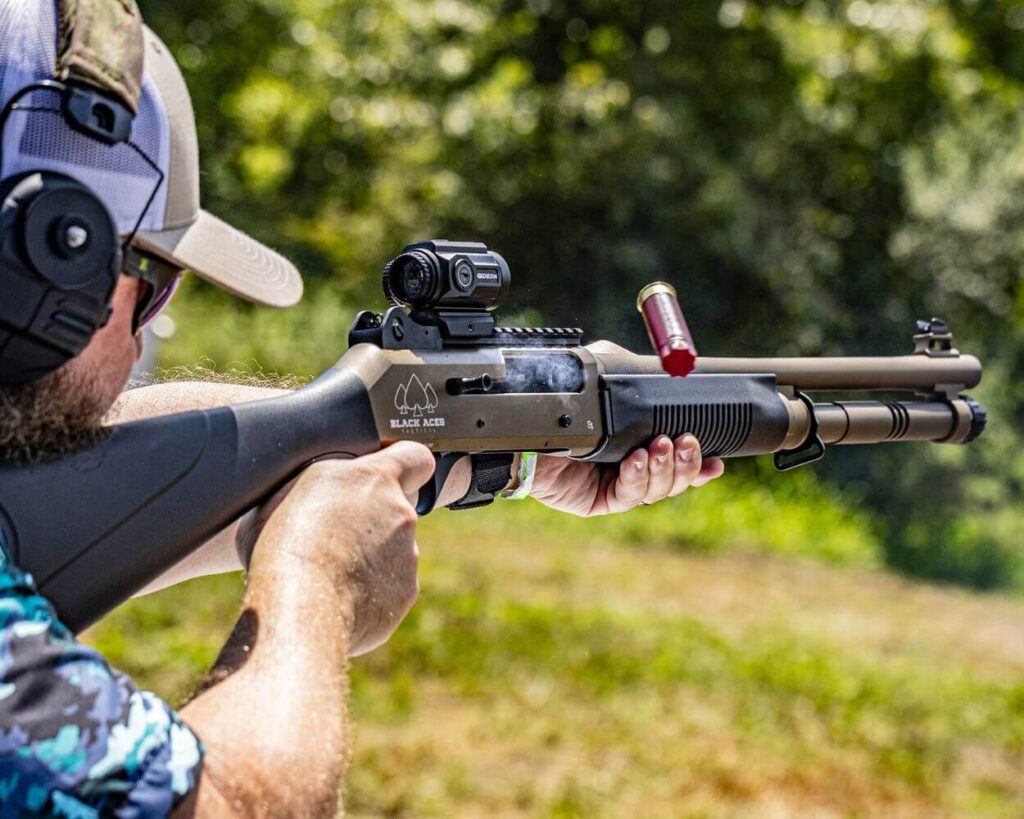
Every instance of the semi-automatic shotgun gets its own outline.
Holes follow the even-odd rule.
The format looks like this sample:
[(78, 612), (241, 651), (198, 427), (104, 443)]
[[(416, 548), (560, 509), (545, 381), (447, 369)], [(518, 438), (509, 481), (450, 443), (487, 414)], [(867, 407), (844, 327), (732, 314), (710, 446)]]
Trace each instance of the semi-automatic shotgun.
[[(44, 463), (0, 466), (0, 520), (11, 559), (32, 574), (65, 623), (76, 631), (90, 625), (264, 499), (310, 462), (325, 455), (361, 456), (400, 440), (418, 440), (435, 451), (439, 469), (421, 494), (418, 512), (429, 513), (454, 461), (467, 454), (541, 452), (612, 464), (661, 435), (695, 434), (705, 456), (734, 457), (773, 454), (780, 470), (820, 459), (827, 445), (917, 441), (968, 443), (984, 430), (985, 413), (964, 391), (980, 383), (981, 365), (975, 357), (958, 353), (948, 330), (939, 320), (919, 324), (914, 354), (894, 357), (774, 358), (701, 358), (687, 378), (667, 375), (658, 357), (595, 350), (582, 345), (580, 329), (497, 328), (492, 312), (508, 294), (511, 273), (504, 259), (481, 244), (437, 241), (412, 244), (384, 269), (384, 289), (393, 306), (382, 315), (363, 311), (350, 331), (350, 350), (318, 380), (286, 396), (241, 405), (156, 418), (113, 427), (102, 440), (81, 452)], [(824, 391), (906, 393), (900, 400), (813, 402), (807, 394)]]

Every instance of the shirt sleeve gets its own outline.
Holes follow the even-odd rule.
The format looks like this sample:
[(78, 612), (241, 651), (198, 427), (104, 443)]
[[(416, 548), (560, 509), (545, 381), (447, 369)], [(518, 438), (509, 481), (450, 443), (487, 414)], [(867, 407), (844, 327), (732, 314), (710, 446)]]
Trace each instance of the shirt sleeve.
[(59, 621), (50, 603), (38, 594), (32, 577), (9, 562), (0, 540), (0, 817), (51, 816), (84, 819), (113, 816), (122, 819), (146, 819), (166, 816), (197, 785), (204, 750), (199, 740), (166, 703), (150, 692), (141, 691), (124, 675), (110, 668), (98, 652), (76, 641), (72, 633)]

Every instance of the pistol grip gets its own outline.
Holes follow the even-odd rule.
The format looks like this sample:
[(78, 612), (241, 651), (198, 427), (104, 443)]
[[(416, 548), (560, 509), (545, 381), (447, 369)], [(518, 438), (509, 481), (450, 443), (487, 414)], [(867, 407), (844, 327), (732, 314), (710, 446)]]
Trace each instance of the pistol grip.
[(427, 515), (435, 508), (439, 495), (456, 463), (463, 457), (465, 457), (463, 453), (444, 453), (435, 455), (435, 470), (432, 476), (420, 490), (416, 510), (417, 514), (421, 516)]

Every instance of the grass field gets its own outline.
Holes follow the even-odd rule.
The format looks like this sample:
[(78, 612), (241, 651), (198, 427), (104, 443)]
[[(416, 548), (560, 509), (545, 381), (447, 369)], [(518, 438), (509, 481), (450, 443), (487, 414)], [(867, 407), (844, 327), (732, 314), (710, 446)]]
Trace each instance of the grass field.
[[(1024, 816), (1024, 600), (909, 583), (876, 569), (877, 547), (864, 520), (810, 483), (772, 492), (740, 480), (614, 520), (584, 521), (549, 514), (529, 501), (472, 513), (432, 515), (421, 528), (423, 593), (419, 604), (390, 645), (355, 664), (353, 702), (358, 742), (346, 802), (351, 816), (570, 817), (1009, 817)], [(178, 701), (210, 662), (231, 625), (242, 584), (237, 576), (195, 582), (124, 608), (92, 631), (89, 638), (141, 682)]]

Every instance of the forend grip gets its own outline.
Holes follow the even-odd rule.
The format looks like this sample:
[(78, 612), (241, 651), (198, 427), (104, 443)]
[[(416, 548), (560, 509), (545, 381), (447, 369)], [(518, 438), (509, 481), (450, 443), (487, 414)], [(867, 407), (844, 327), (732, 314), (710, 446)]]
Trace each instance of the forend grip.
[(701, 442), (703, 456), (736, 457), (771, 453), (781, 449), (789, 428), (789, 413), (772, 375), (692, 375), (684, 379), (661, 375), (602, 375), (600, 387), (607, 438), (603, 446), (585, 460), (609, 463), (619, 463), (635, 449), (647, 445), (660, 434), (674, 438), (691, 432)]

